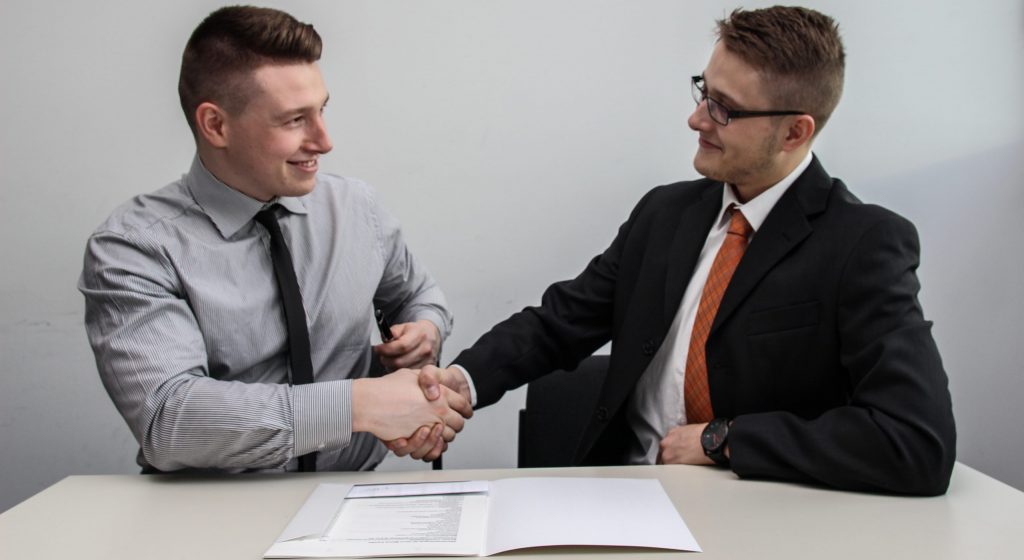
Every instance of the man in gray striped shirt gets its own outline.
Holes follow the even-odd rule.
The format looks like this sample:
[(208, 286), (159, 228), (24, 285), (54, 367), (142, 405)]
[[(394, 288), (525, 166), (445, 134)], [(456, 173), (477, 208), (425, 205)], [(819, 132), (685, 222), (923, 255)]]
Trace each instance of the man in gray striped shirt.
[[(191, 469), (212, 469), (235, 472), (266, 469), (293, 470), (298, 456), (317, 451), (318, 470), (372, 469), (387, 452), (380, 439), (412, 438), (418, 458), (436, 458), (472, 413), (466, 399), (443, 387), (441, 400), (427, 401), (412, 369), (436, 362), (442, 340), (450, 333), (452, 318), (440, 288), (405, 246), (397, 221), (379, 206), (374, 191), (361, 181), (318, 172), (318, 157), (332, 149), (322, 114), (328, 97), (318, 65), (322, 42), (313, 27), (277, 10), (234, 6), (215, 11), (196, 28), (184, 51), (179, 88), (182, 105), (198, 146), (191, 168), (181, 179), (153, 193), (141, 195), (118, 208), (88, 240), (79, 287), (86, 300), (86, 327), (103, 383), (140, 444), (139, 463), (146, 472)], [(272, 207), (292, 257), (309, 333), (315, 383), (290, 386), (289, 341), (270, 252), (268, 231), (252, 218)], [(367, 378), (373, 358), (370, 342), (374, 306), (395, 319), (394, 340), (372, 348), (384, 365), (396, 372), (379, 378)]]

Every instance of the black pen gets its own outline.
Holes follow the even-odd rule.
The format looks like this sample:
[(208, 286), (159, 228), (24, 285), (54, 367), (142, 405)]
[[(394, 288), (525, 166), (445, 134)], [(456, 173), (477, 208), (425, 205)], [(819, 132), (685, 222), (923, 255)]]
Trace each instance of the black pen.
[(394, 339), (391, 330), (391, 326), (381, 309), (375, 309), (375, 319), (381, 336), (382, 342), (387, 343)]

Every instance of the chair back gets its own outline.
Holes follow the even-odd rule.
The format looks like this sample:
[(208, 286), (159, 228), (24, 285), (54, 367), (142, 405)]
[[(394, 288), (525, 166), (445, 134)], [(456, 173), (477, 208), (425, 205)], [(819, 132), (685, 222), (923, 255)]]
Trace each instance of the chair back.
[(585, 359), (573, 370), (557, 370), (528, 384), (526, 406), (519, 414), (518, 468), (574, 466), (573, 460), (585, 430), (594, 412), (609, 364), (609, 355), (594, 355)]

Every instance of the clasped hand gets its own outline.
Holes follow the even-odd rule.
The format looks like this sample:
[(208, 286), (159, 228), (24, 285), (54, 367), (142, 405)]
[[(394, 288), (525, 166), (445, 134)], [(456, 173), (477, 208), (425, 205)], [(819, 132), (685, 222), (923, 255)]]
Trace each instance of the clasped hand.
[[(453, 368), (442, 369), (434, 366), (425, 366), (419, 373), (417, 380), (421, 395), (431, 402), (447, 401), (454, 411), (461, 415), (457, 420), (457, 428), (447, 424), (442, 426), (436, 425), (422, 425), (408, 436), (395, 438), (388, 441), (384, 438), (389, 449), (399, 457), (408, 456), (426, 461), (432, 461), (442, 455), (464, 424), (464, 420), (472, 417), (473, 412), (470, 402), (470, 395), (468, 383), (459, 369)], [(454, 401), (458, 406), (450, 405)]]
[[(374, 346), (373, 351), (388, 370), (400, 370), (379, 379), (387, 379), (398, 374), (394, 381), (409, 377), (411, 369), (425, 368), (419, 372), (411, 371), (416, 377), (418, 387), (415, 393), (408, 393), (409, 383), (401, 386), (402, 394), (407, 400), (391, 402), (387, 406), (396, 411), (392, 417), (393, 422), (386, 425), (380, 423), (368, 430), (385, 442), (396, 455), (431, 461), (439, 457), (462, 428), (465, 420), (472, 416), (468, 384), (458, 369), (452, 373), (435, 367), (439, 356), (441, 339), (439, 329), (429, 319), (391, 326), (392, 340)], [(422, 419), (420, 408), (425, 404), (433, 407), (434, 419), (409, 426), (418, 418)]]
[[(352, 385), (353, 421), (353, 432), (369, 432), (384, 441), (396, 440), (417, 445), (413, 457), (432, 460), (440, 455), (463, 427), (466, 419), (472, 416), (472, 408), (468, 399), (461, 394), (441, 384), (436, 377), (428, 377), (421, 383), (422, 374), (413, 370), (403, 369), (379, 378), (366, 378), (354, 380)], [(429, 449), (421, 450), (429, 444)]]

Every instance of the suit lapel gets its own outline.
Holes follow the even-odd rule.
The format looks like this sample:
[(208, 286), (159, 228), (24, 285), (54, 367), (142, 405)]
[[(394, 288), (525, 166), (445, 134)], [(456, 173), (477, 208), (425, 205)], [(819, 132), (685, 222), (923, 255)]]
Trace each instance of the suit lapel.
[(671, 218), (679, 221), (669, 250), (668, 257), (663, 317), (664, 332), (667, 331), (679, 309), (679, 306), (711, 227), (721, 208), (724, 184), (719, 183), (705, 190), (698, 202), (685, 208), (680, 216)]
[(809, 217), (824, 210), (831, 187), (831, 180), (815, 156), (811, 164), (777, 203), (753, 238), (737, 268), (723, 298), (711, 329), (711, 335), (731, 315), (770, 270), (813, 231)]

